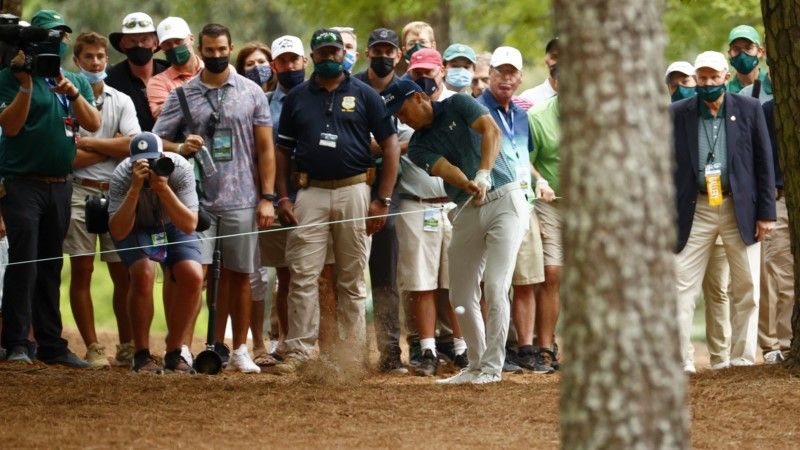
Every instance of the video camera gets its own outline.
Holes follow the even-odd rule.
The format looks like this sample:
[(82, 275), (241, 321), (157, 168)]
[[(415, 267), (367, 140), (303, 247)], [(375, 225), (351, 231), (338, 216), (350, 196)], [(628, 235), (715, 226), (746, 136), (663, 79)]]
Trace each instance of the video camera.
[(29, 72), (32, 76), (49, 77), (56, 77), (60, 74), (61, 60), (59, 53), (59, 49), (62, 38), (62, 31), (54, 29), (48, 29), (30, 26), (26, 27), (19, 25), (19, 17), (9, 14), (0, 14), (0, 68), (8, 67), (20, 49), (25, 53), (25, 60), (22, 66), (14, 66), (12, 70)]

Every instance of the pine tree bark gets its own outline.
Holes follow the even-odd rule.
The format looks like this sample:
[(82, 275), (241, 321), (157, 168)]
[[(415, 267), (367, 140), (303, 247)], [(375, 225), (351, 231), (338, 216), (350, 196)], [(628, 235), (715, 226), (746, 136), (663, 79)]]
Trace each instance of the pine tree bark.
[(797, 130), (797, 117), (800, 117), (800, 67), (800, 14), (796, 0), (762, 0), (762, 12), (765, 28), (769, 67), (771, 79), (774, 88), (776, 137), (778, 141), (779, 160), (784, 178), (784, 188), (789, 219), (790, 239), (794, 258), (795, 302), (792, 318), (793, 336), (789, 357), (785, 364), (790, 367), (800, 368), (800, 179), (800, 134)]
[(667, 96), (662, 85), (665, 37), (661, 22), (664, 0), (555, 0), (556, 23), (560, 38), (560, 110), (562, 119), (561, 180), (565, 204), (563, 217), (565, 258), (562, 282), (563, 346), (569, 360), (565, 363), (561, 390), (561, 444), (564, 449), (623, 448), (680, 449), (689, 447), (688, 417), (686, 407), (686, 378), (682, 370), (678, 344), (677, 301), (673, 255), (676, 233), (672, 172), (671, 129)]

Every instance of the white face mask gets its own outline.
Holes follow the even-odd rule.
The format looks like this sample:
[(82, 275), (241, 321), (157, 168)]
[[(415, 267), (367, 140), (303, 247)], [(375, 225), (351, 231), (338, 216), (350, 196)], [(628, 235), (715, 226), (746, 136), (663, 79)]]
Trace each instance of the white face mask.
[(87, 80), (91, 84), (95, 84), (103, 81), (107, 76), (105, 65), (99, 72), (91, 72), (86, 70), (82, 68), (80, 72)]

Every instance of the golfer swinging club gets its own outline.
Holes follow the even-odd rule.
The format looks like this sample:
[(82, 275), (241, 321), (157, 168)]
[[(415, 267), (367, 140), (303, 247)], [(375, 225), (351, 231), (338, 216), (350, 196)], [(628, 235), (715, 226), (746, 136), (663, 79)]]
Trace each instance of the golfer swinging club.
[[(453, 236), (448, 250), (451, 304), (458, 309), (463, 306), (464, 313), (457, 316), (467, 346), (469, 365), (455, 376), (437, 381), (438, 384), (484, 384), (500, 382), (509, 322), (510, 308), (508, 296), (515, 260), (523, 235), (528, 226), (528, 209), (522, 183), (518, 179), (516, 169), (520, 157), (528, 157), (511, 151), (500, 152), (500, 131), (487, 109), (468, 95), (458, 94), (440, 102), (432, 102), (415, 82), (401, 80), (383, 92), (388, 111), (416, 130), (409, 144), (408, 155), (413, 162), (431, 174), (443, 178), (448, 197), (458, 204), (460, 213), (453, 221)], [(480, 309), (480, 281), (483, 273), (484, 294), (488, 303), (488, 322), (485, 326)]]

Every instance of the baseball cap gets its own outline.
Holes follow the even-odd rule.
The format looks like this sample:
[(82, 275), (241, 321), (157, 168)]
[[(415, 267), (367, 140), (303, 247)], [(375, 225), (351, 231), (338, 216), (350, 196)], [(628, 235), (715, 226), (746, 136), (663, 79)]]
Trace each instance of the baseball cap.
[(152, 19), (148, 14), (141, 12), (135, 12), (127, 15), (125, 17), (122, 21), (122, 32), (114, 32), (109, 34), (109, 40), (113, 48), (122, 53), (125, 53), (119, 44), (124, 34), (156, 33), (157, 32)]
[(397, 48), (400, 48), (400, 43), (398, 35), (392, 30), (384, 28), (378, 28), (372, 31), (368, 39), (368, 43), (367, 48), (371, 47), (377, 44), (384, 43), (389, 44)]
[(410, 80), (404, 79), (399, 79), (390, 85), (382, 94), (389, 115), (392, 115), (398, 112), (401, 108), (406, 99), (414, 94), (414, 92), (422, 92), (421, 87), (416, 83)]
[(185, 20), (179, 17), (170, 16), (166, 18), (159, 23), (157, 28), (157, 32), (159, 43), (159, 45), (165, 41), (171, 39), (184, 39), (190, 36), (191, 34), (190, 28)]
[(442, 66), (443, 64), (441, 56), (437, 50), (430, 48), (422, 48), (412, 54), (408, 70), (421, 69), (427, 70)]
[(519, 50), (515, 48), (506, 46), (500, 46), (493, 53), (490, 62), (490, 67), (496, 68), (502, 65), (509, 64), (521, 71), (523, 67), (523, 63), (521, 54)]
[(665, 82), (669, 83), (669, 76), (674, 72), (678, 72), (688, 76), (694, 75), (695, 71), (695, 67), (686, 61), (677, 61), (670, 64), (666, 70), (665, 75)]
[(141, 132), (132, 138), (129, 145), (131, 160), (150, 159), (159, 158), (163, 151), (163, 144), (161, 138), (157, 135), (151, 132)]
[(728, 63), (725, 57), (722, 53), (714, 51), (707, 51), (699, 54), (696, 58), (694, 66), (696, 72), (698, 68), (707, 67), (719, 72), (728, 71)]
[(741, 38), (746, 39), (760, 46), (761, 42), (760, 36), (757, 30), (751, 26), (745, 25), (740, 25), (733, 28), (730, 32), (728, 38), (728, 42), (729, 44), (735, 40)]
[(274, 59), (285, 53), (292, 53), (301, 56), (305, 56), (304, 49), (302, 42), (297, 36), (285, 35), (274, 40), (271, 45), (272, 58)]
[(329, 46), (335, 47), (340, 49), (344, 49), (343, 41), (340, 32), (329, 28), (323, 28), (315, 31), (312, 37), (310, 45), (312, 51), (322, 47)]
[(478, 63), (477, 62), (477, 57), (475, 52), (472, 48), (468, 46), (463, 44), (456, 43), (449, 46), (444, 52), (442, 56), (444, 61), (448, 62), (454, 59), (459, 57), (463, 57), (469, 60), (474, 64)]
[(72, 34), (71, 28), (66, 25), (61, 15), (53, 10), (40, 10), (31, 18), (31, 26), (49, 29), (59, 29)]

